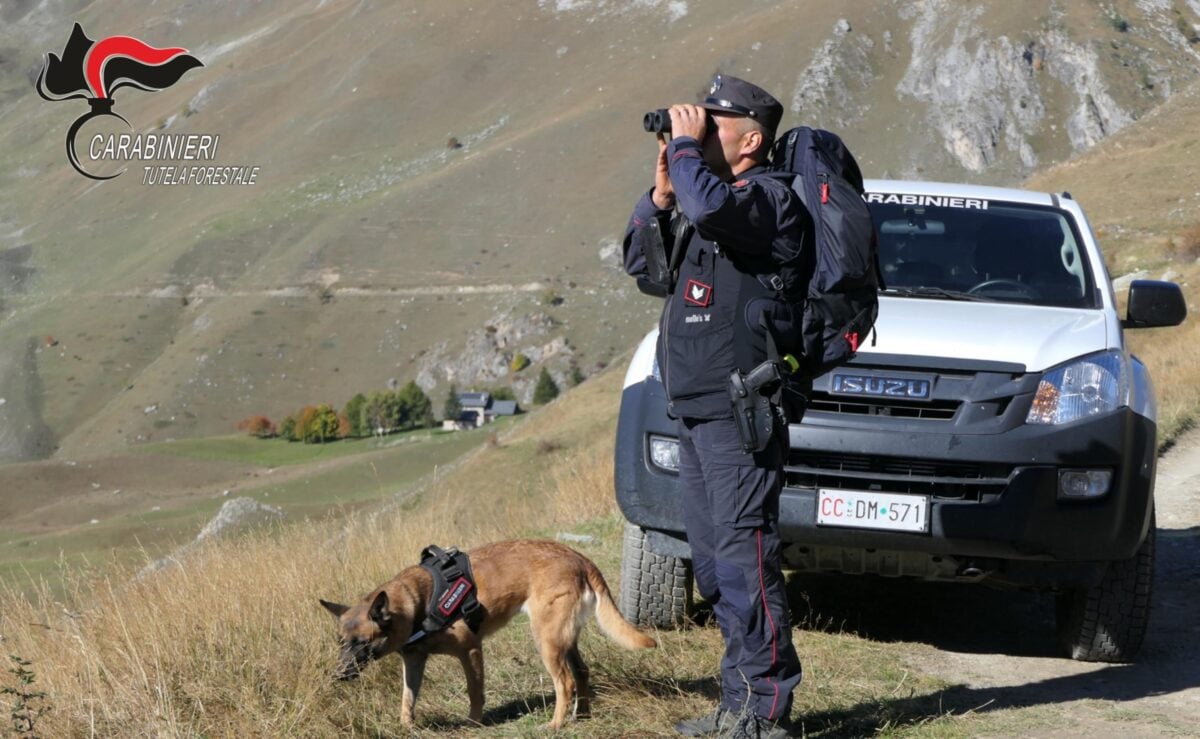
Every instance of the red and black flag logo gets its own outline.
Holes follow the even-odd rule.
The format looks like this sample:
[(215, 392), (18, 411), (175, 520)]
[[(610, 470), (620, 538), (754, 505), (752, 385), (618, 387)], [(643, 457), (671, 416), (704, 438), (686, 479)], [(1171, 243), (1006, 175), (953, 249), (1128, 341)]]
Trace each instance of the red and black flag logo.
[(182, 48), (156, 48), (129, 36), (114, 36), (95, 41), (87, 37), (80, 24), (76, 23), (61, 58), (50, 52), (36, 83), (37, 92), (45, 99), (52, 101), (80, 98), (89, 100), (91, 111), (75, 121), (67, 133), (67, 153), (72, 166), (83, 175), (93, 179), (110, 179), (118, 175), (96, 176), (82, 170), (75, 153), (74, 138), (80, 127), (94, 117), (106, 115), (128, 122), (113, 110), (113, 92), (124, 87), (133, 87), (147, 91), (157, 91), (172, 86), (189, 70), (204, 64)]

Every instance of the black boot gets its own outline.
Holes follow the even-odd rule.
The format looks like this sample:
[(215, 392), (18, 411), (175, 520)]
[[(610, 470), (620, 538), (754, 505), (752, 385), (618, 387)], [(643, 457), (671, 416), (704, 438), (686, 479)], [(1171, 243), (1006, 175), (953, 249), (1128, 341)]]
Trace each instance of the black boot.
[(792, 735), (790, 728), (790, 724), (784, 719), (779, 722), (750, 715), (745, 715), (719, 735), (724, 739), (791, 739)]
[(723, 730), (727, 730), (735, 724), (736, 716), (730, 712), (717, 706), (713, 711), (706, 715), (698, 718), (681, 721), (674, 726), (675, 730), (683, 736), (696, 737), (714, 736)]

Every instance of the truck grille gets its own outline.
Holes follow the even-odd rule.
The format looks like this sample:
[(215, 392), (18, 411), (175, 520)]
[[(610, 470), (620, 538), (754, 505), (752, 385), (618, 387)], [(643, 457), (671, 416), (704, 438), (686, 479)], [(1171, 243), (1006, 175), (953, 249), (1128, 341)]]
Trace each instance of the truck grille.
[(795, 450), (790, 453), (785, 470), (787, 487), (806, 489), (820, 488), (922, 494), (945, 500), (982, 501), (998, 497), (1009, 482), (1014, 470), (1012, 465), (917, 459), (803, 451)]
[(900, 418), (932, 420), (952, 420), (962, 402), (957, 400), (936, 400), (921, 402), (875, 397), (848, 397), (814, 390), (810, 396), (807, 408), (814, 411), (843, 414), (852, 414), (874, 416), (888, 416)]

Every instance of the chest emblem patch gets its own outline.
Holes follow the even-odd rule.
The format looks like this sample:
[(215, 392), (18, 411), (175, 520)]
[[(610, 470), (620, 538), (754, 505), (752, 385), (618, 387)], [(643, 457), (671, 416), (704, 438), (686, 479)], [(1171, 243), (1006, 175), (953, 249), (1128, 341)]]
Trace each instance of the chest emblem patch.
[(686, 303), (692, 305), (699, 307), (708, 307), (712, 301), (712, 287), (693, 279), (689, 279), (686, 285), (684, 298)]

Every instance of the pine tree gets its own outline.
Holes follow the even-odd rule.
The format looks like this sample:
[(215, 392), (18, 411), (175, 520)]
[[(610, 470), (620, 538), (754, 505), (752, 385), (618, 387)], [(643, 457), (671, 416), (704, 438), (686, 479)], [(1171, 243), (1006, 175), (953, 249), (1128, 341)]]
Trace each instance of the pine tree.
[(451, 384), (443, 408), (443, 420), (458, 420), (462, 413), (462, 407), (457, 388), (455, 384)]
[(547, 403), (557, 397), (559, 393), (559, 389), (547, 369), (543, 367), (539, 376), (533, 395), (533, 402), (539, 405)]

